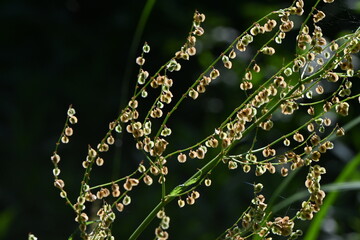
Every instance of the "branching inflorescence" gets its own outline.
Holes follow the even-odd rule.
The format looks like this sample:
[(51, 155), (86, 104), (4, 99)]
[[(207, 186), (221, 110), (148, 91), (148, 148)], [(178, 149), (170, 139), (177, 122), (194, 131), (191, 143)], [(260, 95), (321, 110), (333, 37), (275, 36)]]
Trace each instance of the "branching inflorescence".
[[(191, 29), (185, 43), (177, 53), (156, 72), (152, 74), (145, 70), (146, 55), (150, 50), (148, 43), (144, 44), (141, 55), (136, 59), (139, 69), (134, 94), (117, 119), (110, 123), (108, 132), (96, 147), (88, 146), (88, 154), (82, 165), (85, 170), (79, 194), (75, 202), (67, 196), (64, 180), (60, 178), (60, 165), (59, 145), (68, 143), (73, 131), (71, 126), (77, 123), (74, 107), (69, 106), (66, 123), (51, 159), (54, 165), (54, 186), (60, 190), (60, 195), (76, 213), (75, 220), (79, 225), (82, 239), (115, 239), (111, 231), (111, 227), (116, 219), (116, 215), (131, 203), (131, 190), (142, 183), (149, 185), (159, 183), (162, 189), (159, 202), (134, 231), (129, 239), (136, 239), (154, 218), (160, 219), (159, 224), (155, 231), (156, 239), (167, 239), (169, 235), (167, 230), (170, 226), (170, 217), (166, 213), (166, 206), (175, 198), (180, 208), (195, 204), (202, 186), (210, 187), (212, 182), (210, 173), (214, 175), (219, 165), (223, 163), (231, 170), (240, 169), (239, 174), (250, 174), (253, 168), (256, 177), (268, 173), (286, 177), (290, 171), (300, 168), (308, 168), (308, 173), (304, 181), (309, 193), (308, 199), (302, 202), (298, 212), (293, 216), (274, 217), (269, 209), (264, 195), (260, 194), (264, 184), (254, 184), (254, 196), (248, 208), (243, 212), (235, 223), (221, 234), (218, 239), (247, 239), (256, 234), (263, 239), (271, 239), (277, 235), (286, 236), (290, 239), (295, 239), (303, 233), (294, 226), (297, 220), (311, 220), (316, 212), (320, 211), (325, 195), (320, 185), (321, 176), (327, 172), (321, 165), (320, 158), (334, 146), (329, 137), (344, 135), (344, 130), (328, 116), (327, 112), (335, 112), (342, 117), (348, 115), (350, 101), (360, 96), (351, 92), (352, 79), (359, 77), (359, 71), (354, 68), (352, 58), (360, 49), (360, 29), (331, 41), (326, 40), (319, 24), (325, 17), (325, 13), (317, 9), (321, 0), (316, 2), (300, 27), (296, 39), (296, 56), (290, 61), (284, 64), (270, 77), (259, 82), (254, 82), (253, 77), (265, 68), (257, 60), (260, 55), (270, 56), (277, 54), (277, 49), (294, 28), (293, 15), (304, 15), (304, 0), (296, 0), (291, 7), (271, 12), (256, 22), (234, 40), (198, 77), (178, 99), (173, 101), (172, 87), (178, 82), (171, 78), (172, 72), (181, 70), (181, 61), (186, 61), (196, 54), (196, 39), (205, 33), (201, 25), (205, 19), (205, 14), (195, 12)], [(239, 85), (239, 92), (245, 92), (248, 97), (235, 108), (218, 126), (214, 126), (214, 132), (207, 137), (184, 149), (171, 152), (166, 150), (171, 143), (166, 138), (173, 133), (168, 123), (174, 113), (186, 99), (195, 100), (203, 95), (212, 82), (219, 78), (222, 72), (231, 69), (238, 55), (247, 50), (257, 38), (268, 38), (267, 42), (260, 47), (244, 70)], [(143, 153), (145, 159), (133, 172), (128, 175), (97, 186), (91, 186), (90, 179), (92, 168), (103, 165), (102, 153), (107, 152), (114, 143), (116, 133), (123, 134), (123, 130), (133, 136), (137, 149)], [(277, 125), (272, 119), (274, 114), (281, 114), (288, 118), (298, 112), (306, 116), (301, 124), (277, 139), (270, 141), (265, 146), (257, 146), (254, 140), (250, 148), (240, 152), (236, 146), (243, 141), (252, 141), (247, 136), (256, 136), (258, 131), (269, 131)], [(175, 186), (165, 186), (166, 178), (170, 171), (166, 162), (176, 159), (180, 164), (179, 168), (189, 159), (205, 159), (202, 167), (196, 170), (189, 179)], [(106, 199), (99, 208), (95, 219), (89, 219), (85, 202), (100, 201)], [(155, 92), (157, 96), (147, 111), (139, 112), (137, 107), (147, 100), (149, 91)], [(216, 154), (208, 157), (207, 152), (211, 149)], [(331, 92), (325, 90), (327, 85), (333, 85)], [(332, 0), (322, 0), (331, 4)]]

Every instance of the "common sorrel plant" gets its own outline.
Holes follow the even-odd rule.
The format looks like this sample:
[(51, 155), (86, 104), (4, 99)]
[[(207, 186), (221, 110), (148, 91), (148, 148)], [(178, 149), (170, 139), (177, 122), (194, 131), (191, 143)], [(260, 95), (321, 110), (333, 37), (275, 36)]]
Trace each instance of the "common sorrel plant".
[[(136, 213), (139, 222), (138, 226), (127, 226), (134, 229), (129, 239), (137, 239), (152, 221), (158, 223), (153, 232), (156, 239), (168, 239), (171, 226), (170, 219), (177, 217), (167, 213), (168, 204), (176, 204), (185, 211), (191, 211), (186, 205), (195, 205), (204, 188), (210, 188), (218, 169), (225, 165), (228, 169), (242, 175), (260, 176), (264, 174), (272, 174), (276, 184), (269, 186), (264, 182), (259, 181), (252, 183), (254, 196), (245, 210), (239, 214), (235, 223), (219, 233), (218, 239), (278, 239), (279, 235), (294, 240), (303, 234), (297, 223), (301, 221), (311, 221), (316, 213), (320, 211), (326, 195), (320, 184), (322, 176), (327, 172), (322, 165), (322, 159), (326, 152), (334, 148), (333, 137), (345, 135), (345, 130), (336, 123), (338, 116), (347, 116), (351, 106), (358, 100), (360, 94), (352, 92), (352, 81), (360, 75), (354, 65), (352, 56), (360, 51), (360, 29), (354, 29), (352, 33), (330, 40), (324, 36), (320, 23), (327, 16), (321, 9), (323, 4), (331, 4), (333, 0), (316, 0), (309, 13), (304, 12), (304, 0), (297, 0), (290, 7), (271, 12), (257, 21), (236, 38), (188, 87), (182, 94), (175, 95), (173, 89), (187, 83), (177, 78), (174, 72), (183, 71), (181, 64), (197, 54), (197, 40), (205, 33), (202, 24), (205, 20), (205, 14), (195, 11), (191, 28), (183, 46), (164, 64), (156, 72), (150, 73), (146, 69), (147, 54), (150, 50), (150, 44), (144, 43), (141, 54), (135, 59), (139, 69), (132, 97), (116, 119), (109, 123), (109, 129), (96, 147), (88, 145), (88, 154), (81, 163), (84, 171), (78, 196), (68, 196), (65, 184), (66, 179), (62, 179), (60, 171), (61, 144), (68, 144), (74, 131), (73, 126), (78, 122), (74, 106), (69, 106), (66, 122), (51, 159), (53, 164), (54, 186), (60, 190), (60, 195), (74, 211), (81, 239), (115, 239), (111, 227), (116, 226), (117, 216), (124, 214), (123, 210), (129, 208), (133, 198), (147, 198), (132, 192), (133, 188), (146, 187), (162, 188), (150, 213)], [(174, 139), (179, 132), (171, 123), (174, 114), (179, 108), (191, 106), (191, 102), (206, 97), (206, 90), (213, 87), (212, 83), (219, 80), (223, 73), (237, 66), (238, 56), (250, 49), (253, 54), (244, 69), (237, 69), (239, 85), (238, 94), (244, 97), (230, 113), (218, 116), (219, 121), (204, 139), (196, 139), (187, 147), (172, 146), (171, 135)], [(136, 147), (143, 157), (137, 168), (120, 178), (110, 179), (102, 184), (94, 185), (90, 179), (97, 179), (91, 170), (102, 166), (106, 160), (104, 155), (122, 134), (130, 134)], [(274, 195), (280, 183), (292, 172), (302, 168), (308, 172), (303, 181), (309, 196), (300, 202), (296, 214), (280, 216), (274, 213), (273, 195), (266, 196), (261, 193), (264, 187), (271, 188)], [(272, 59), (290, 36), (296, 36), (296, 46), (286, 51), (293, 51), (293, 59), (287, 60), (274, 71), (264, 66), (264, 59)], [(173, 176), (181, 176), (184, 166), (190, 161), (197, 161), (192, 174), (184, 181), (176, 183), (165, 181)], [(285, 132), (279, 119), (288, 119), (298, 117), (300, 124), (292, 126), (292, 130)], [(298, 27), (293, 19), (302, 15), (306, 16)], [(256, 141), (261, 136), (263, 141)], [(245, 149), (241, 146), (250, 146)]]

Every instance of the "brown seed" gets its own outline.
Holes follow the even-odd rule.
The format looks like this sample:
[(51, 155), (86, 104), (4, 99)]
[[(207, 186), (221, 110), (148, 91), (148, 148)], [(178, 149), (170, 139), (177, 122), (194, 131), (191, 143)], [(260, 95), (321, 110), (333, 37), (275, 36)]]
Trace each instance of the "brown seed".
[(283, 167), (281, 169), (281, 174), (284, 178), (285, 177), (288, 175), (288, 169)]

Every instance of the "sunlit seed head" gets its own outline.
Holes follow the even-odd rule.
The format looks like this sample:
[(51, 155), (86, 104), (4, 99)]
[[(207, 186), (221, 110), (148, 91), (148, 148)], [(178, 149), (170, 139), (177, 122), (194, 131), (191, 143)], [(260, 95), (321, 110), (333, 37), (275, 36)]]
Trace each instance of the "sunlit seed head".
[(67, 144), (69, 141), (69, 137), (65, 135), (64, 134), (61, 138), (61, 142), (65, 144)]
[(126, 131), (129, 133), (133, 133), (134, 131), (133, 125), (131, 124), (130, 124), (126, 126)]
[(259, 34), (261, 30), (259, 24), (257, 23), (256, 22), (255, 26), (250, 29), (250, 34), (254, 36), (258, 35)]
[(267, 168), (270, 173), (273, 174), (276, 172), (276, 168), (271, 164), (267, 165)]
[(280, 25), (280, 30), (285, 33), (291, 31), (294, 26), (294, 22), (289, 20), (284, 22)]
[(326, 79), (330, 82), (337, 82), (339, 78), (339, 77), (336, 73), (332, 72), (328, 72)]
[(151, 174), (155, 175), (155, 176), (159, 174), (160, 171), (158, 167), (155, 166), (151, 166), (150, 169)]
[(236, 45), (236, 48), (241, 52), (242, 52), (246, 51), (246, 46), (240, 41), (238, 41)]
[(136, 100), (130, 100), (128, 104), (128, 106), (134, 109), (138, 107), (138, 101)]
[(189, 156), (192, 160), (193, 159), (197, 157), (197, 155), (196, 151), (192, 150), (190, 150), (189, 152)]
[(314, 67), (310, 65), (311, 66), (308, 66), (306, 71), (309, 73), (313, 73), (314, 71)]
[(318, 85), (315, 90), (317, 90), (315, 91), (319, 94), (323, 94), (324, 92), (324, 88), (320, 85)]
[(352, 82), (348, 80), (347, 80), (344, 85), (345, 85), (345, 88), (351, 88), (352, 86)]
[(54, 186), (60, 189), (63, 189), (65, 185), (64, 181), (61, 179), (56, 179), (54, 182)]
[(256, 194), (261, 192), (263, 188), (263, 184), (259, 183), (255, 184), (254, 185), (254, 193)]
[(124, 206), (125, 204), (125, 206), (130, 204), (131, 202), (131, 197), (127, 195), (123, 198), (122, 202)]
[(127, 191), (131, 191), (133, 186), (132, 185), (130, 181), (129, 182), (129, 178), (128, 177), (123, 185), (123, 188)]
[(195, 199), (193, 197), (189, 196), (186, 198), (186, 203), (189, 205), (193, 205), (195, 203)]
[(181, 199), (179, 199), (178, 202), (178, 206), (181, 208), (185, 206), (185, 201)]
[(320, 143), (321, 139), (316, 133), (315, 135), (313, 135), (310, 139), (311, 144), (314, 146), (316, 146)]
[(70, 117), (74, 115), (75, 115), (76, 112), (74, 108), (70, 107), (69, 108), (67, 112), (67, 115)]
[(213, 79), (215, 79), (219, 77), (220, 75), (220, 74), (219, 70), (215, 69), (213, 69), (210, 74), (210, 77)]
[(277, 44), (281, 44), (282, 42), (282, 38), (281, 38), (278, 36), (275, 37), (275, 41)]
[(282, 155), (278, 157), (279, 164), (280, 163), (286, 163), (287, 161), (287, 157), (284, 155)]
[(116, 203), (116, 205), (115, 205), (117, 210), (120, 212), (122, 212), (124, 208), (124, 204), (120, 203)]
[(246, 174), (247, 173), (251, 170), (251, 166), (246, 164), (244, 165), (243, 166), (243, 170)]
[(229, 138), (224, 138), (222, 141), (222, 147), (224, 148), (228, 148), (226, 147), (230, 146), (231, 143), (231, 139)]
[(354, 75), (354, 70), (352, 69), (347, 69), (346, 71), (346, 75), (349, 77), (353, 77)]
[(156, 217), (160, 219), (164, 218), (166, 215), (164, 211), (162, 210), (161, 210), (157, 212)]
[(297, 65), (293, 65), (292, 69), (294, 73), (295, 72), (299, 72), (300, 71), (300, 67)]
[(150, 47), (147, 42), (145, 42), (142, 49), (144, 53), (149, 53), (150, 51)]
[(275, 49), (271, 47), (265, 47), (261, 49), (260, 52), (262, 52), (262, 53), (267, 55), (271, 55), (275, 54)]
[(306, 98), (311, 99), (312, 99), (313, 93), (310, 89), (307, 93), (306, 91)]
[(224, 67), (228, 69), (231, 69), (232, 67), (232, 62), (231, 61), (228, 61), (224, 62)]
[(313, 21), (316, 23), (324, 19), (326, 15), (325, 14), (324, 12), (320, 11), (317, 12), (317, 13), (313, 15)]
[(33, 234), (29, 233), (28, 238), (28, 240), (38, 240), (38, 238)]
[(224, 63), (228, 61), (229, 61), (229, 57), (227, 55), (223, 55), (222, 58), (222, 62)]
[(204, 33), (204, 29), (201, 27), (196, 27), (193, 33), (194, 35), (198, 36), (202, 36)]
[(165, 136), (164, 137), (171, 135), (172, 131), (170, 128), (166, 127), (161, 131), (161, 136)]
[(196, 90), (192, 89), (191, 89), (188, 94), (193, 100), (194, 98), (194, 100), (198, 98), (199, 94)]
[(321, 157), (321, 153), (318, 151), (314, 151), (312, 154), (311, 159), (312, 157), (312, 160), (316, 162), (319, 161), (320, 157)]
[(284, 70), (284, 74), (287, 76), (291, 76), (293, 72), (291, 68), (287, 67), (289, 68), (287, 68)]
[(98, 157), (95, 162), (96, 162), (97, 167), (98, 166), (102, 166), (104, 163), (104, 159), (100, 157)]
[(265, 148), (262, 152), (262, 153), (265, 158), (269, 157), (270, 153), (268, 148)]
[(194, 14), (194, 21), (199, 22), (204, 22), (206, 17), (205, 18), (205, 14), (197, 12)]
[(267, 32), (271, 32), (273, 28), (272, 28), (270, 24), (266, 23), (265, 22), (264, 27), (265, 31)]
[(337, 51), (339, 46), (336, 42), (332, 42), (332, 44), (330, 46), (330, 50), (333, 51)]
[(106, 143), (101, 143), (103, 144), (98, 144), (98, 146), (97, 147), (100, 152), (107, 152), (109, 149), (109, 145)]
[(307, 125), (307, 129), (309, 132), (313, 132), (315, 129), (314, 125), (312, 124), (314, 123), (310, 123)]
[(335, 108), (336, 108), (336, 112), (340, 115), (343, 116), (347, 116), (348, 114), (349, 108), (349, 104), (346, 102), (339, 102), (341, 103), (337, 104)]
[(200, 193), (198, 191), (194, 190), (191, 192), (191, 197), (195, 199), (198, 199), (200, 197)]
[(128, 180), (132, 186), (137, 186), (139, 184), (139, 180), (136, 178), (129, 178)]
[(66, 198), (67, 196), (67, 194), (63, 189), (60, 193), (60, 197), (62, 198)]
[(304, 147), (304, 151), (306, 154), (310, 154), (312, 150), (312, 147), (310, 146), (306, 146)]
[(254, 71), (258, 73), (258, 71), (259, 73), (261, 69), (259, 65), (258, 64), (254, 64), (253, 69)]
[(56, 178), (57, 177), (60, 175), (60, 169), (58, 168), (54, 168), (53, 170), (53, 174)]
[(231, 160), (229, 161), (228, 162), (228, 168), (231, 170), (233, 170), (237, 168), (238, 166), (237, 162)]
[(54, 164), (58, 164), (59, 163), (61, 158), (60, 157), (57, 153), (55, 153), (51, 156), (51, 160)]
[(204, 182), (206, 184), (204, 185), (208, 187), (211, 186), (212, 181), (210, 180), (212, 179), (206, 178)]
[(138, 64), (140, 66), (144, 65), (145, 61), (146, 60), (142, 57), (137, 57), (136, 60), (136, 64)]
[(76, 124), (78, 121), (77, 117), (73, 115), (74, 116), (70, 116), (69, 121), (71, 124)]
[(120, 124), (118, 124), (117, 126), (116, 124), (115, 130), (117, 133), (121, 133), (122, 132), (122, 128)]
[(87, 161), (83, 161), (82, 163), (82, 167), (85, 169), (87, 169), (89, 167), (90, 163)]
[(325, 153), (327, 150), (327, 148), (325, 144), (323, 144), (319, 146), (318, 151), (321, 153)]
[(325, 144), (326, 148), (330, 150), (334, 148), (334, 143), (330, 141), (326, 141)]
[(252, 80), (252, 75), (251, 71), (249, 71), (245, 73), (245, 75), (244, 79), (247, 80)]
[[(182, 52), (180, 56), (180, 58), (184, 59), (185, 60), (189, 60), (190, 59), (190, 55), (186, 52)], [(174, 66), (170, 68), (172, 72), (174, 69), (175, 71), (176, 66), (175, 64)]]
[(240, 84), (240, 89), (243, 90), (247, 90), (252, 89), (253, 85), (251, 82), (245, 81)]
[(284, 178), (285, 177), (288, 175), (288, 169), (284, 167), (282, 167), (281, 170), (281, 174)]
[(317, 39), (317, 43), (319, 46), (323, 46), (327, 44), (327, 42), (325, 38), (323, 37), (321, 37)]
[(316, 63), (321, 66), (324, 65), (324, 59), (322, 58), (318, 58), (317, 60), (316, 58)]
[(262, 165), (257, 165), (255, 170), (255, 174), (256, 176), (260, 176), (264, 174), (265, 173), (267, 169)]
[(107, 137), (107, 140), (106, 140), (109, 145), (110, 145), (114, 144), (115, 140), (115, 138), (111, 135)]
[(293, 139), (298, 142), (303, 142), (304, 140), (304, 139), (303, 135), (297, 132), (297, 134), (296, 132), (293, 136)]
[(143, 179), (144, 183), (149, 186), (152, 185), (153, 181), (152, 177), (148, 175), (145, 175)]
[(232, 59), (236, 58), (236, 51), (235, 53), (234, 49), (232, 49), (229, 54), (229, 58)]
[(326, 102), (323, 106), (324, 112), (327, 112), (331, 110), (332, 104), (331, 102)]
[(205, 157), (205, 153), (206, 153), (203, 148), (199, 148), (196, 150), (196, 154), (198, 159), (203, 159)]
[(289, 146), (290, 144), (290, 140), (287, 138), (285, 138), (283, 142), (283, 143), (285, 146)]

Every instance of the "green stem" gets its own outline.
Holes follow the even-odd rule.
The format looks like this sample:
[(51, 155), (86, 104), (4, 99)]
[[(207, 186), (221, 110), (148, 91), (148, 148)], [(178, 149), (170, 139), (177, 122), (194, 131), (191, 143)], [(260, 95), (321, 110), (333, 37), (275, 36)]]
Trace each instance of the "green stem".
[(161, 209), (175, 198), (174, 196), (169, 196), (166, 198), (157, 205), (149, 214), (138, 227), (129, 238), (129, 240), (134, 240), (138, 238), (139, 236), (145, 229), (156, 215)]

